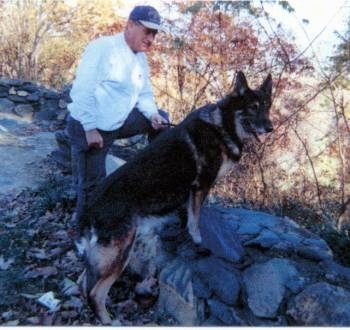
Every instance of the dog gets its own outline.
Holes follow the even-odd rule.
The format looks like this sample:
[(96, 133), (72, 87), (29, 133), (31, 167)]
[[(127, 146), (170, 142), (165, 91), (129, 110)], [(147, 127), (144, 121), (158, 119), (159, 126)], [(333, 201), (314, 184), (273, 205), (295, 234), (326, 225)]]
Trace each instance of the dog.
[(106, 298), (111, 287), (126, 267), (133, 244), (139, 221), (148, 216), (163, 216), (185, 207), (187, 212), (187, 229), (195, 244), (199, 245), (201, 241), (199, 226), (199, 216), (200, 208), (210, 189), (216, 181), (228, 173), (234, 163), (239, 161), (245, 141), (252, 138), (259, 140), (259, 135), (273, 132), (273, 126), (269, 117), (269, 110), (271, 105), (272, 79), (270, 73), (258, 89), (251, 90), (244, 75), (240, 70), (237, 74), (233, 91), (215, 104), (209, 104), (193, 111), (178, 125), (165, 131), (132, 159), (105, 178), (98, 187), (82, 216), (79, 224), (80, 236), (76, 244), (85, 256), (86, 266), (78, 281), (80, 287), (90, 306), (103, 324), (111, 324), (111, 319), (106, 308)]

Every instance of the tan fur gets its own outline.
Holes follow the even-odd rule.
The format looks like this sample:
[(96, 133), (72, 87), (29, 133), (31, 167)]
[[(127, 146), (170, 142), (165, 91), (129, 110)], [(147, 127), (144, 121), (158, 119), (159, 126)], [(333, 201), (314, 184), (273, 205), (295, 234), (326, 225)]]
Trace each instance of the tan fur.
[(228, 174), (231, 170), (234, 164), (234, 163), (228, 156), (225, 152), (222, 152), (222, 163), (217, 175), (216, 180), (217, 181), (219, 180)]
[[(135, 238), (136, 228), (132, 228), (122, 240), (112, 240), (110, 244), (106, 246), (99, 244), (89, 245), (85, 251), (89, 263), (89, 267), (98, 273), (98, 280), (88, 294), (83, 287), (82, 290), (86, 296), (88, 295), (93, 309), (103, 324), (111, 324), (111, 319), (106, 308), (106, 301), (110, 288), (122, 272), (128, 263), (130, 254)], [(88, 273), (85, 269), (79, 279), (79, 283), (86, 286)]]

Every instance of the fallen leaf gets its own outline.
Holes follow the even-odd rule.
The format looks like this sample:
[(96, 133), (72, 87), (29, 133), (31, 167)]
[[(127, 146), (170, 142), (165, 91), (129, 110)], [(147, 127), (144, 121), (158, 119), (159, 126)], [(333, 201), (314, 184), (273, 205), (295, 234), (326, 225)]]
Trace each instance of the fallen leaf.
[(32, 237), (37, 234), (38, 234), (39, 230), (40, 229), (30, 229), (26, 231), (27, 234), (31, 237)]
[(62, 294), (69, 296), (74, 295), (79, 295), (80, 293), (78, 285), (73, 281), (68, 278), (64, 278), (62, 286), (63, 286), (62, 290)]
[(58, 271), (56, 267), (52, 266), (48, 266), (46, 267), (42, 267), (36, 268), (27, 272), (24, 274), (24, 278), (28, 279), (42, 277), (46, 278), (50, 276), (53, 276), (58, 274)]
[(50, 256), (51, 258), (56, 257), (62, 254), (64, 251), (61, 247), (57, 247), (53, 249), (50, 252)]
[(53, 325), (56, 314), (55, 313), (45, 312), (46, 313), (42, 313), (41, 318), (40, 325), (46, 326), (50, 326)]
[(35, 248), (31, 248), (27, 253), (27, 257), (35, 258), (41, 260), (49, 259), (50, 256), (47, 255), (44, 249)]
[(12, 258), (10, 258), (6, 261), (3, 256), (4, 255), (0, 255), (0, 270), (7, 270), (10, 266), (13, 262), (14, 264), (14, 259)]
[(61, 314), (62, 317), (68, 319), (73, 319), (78, 317), (79, 315), (79, 313), (78, 312), (74, 310), (69, 310), (71, 311), (63, 311)]
[(16, 224), (12, 223), (5, 223), (4, 225), (7, 229), (11, 229), (16, 227)]
[(28, 317), (26, 320), (29, 324), (34, 325), (39, 325), (40, 323), (40, 318), (36, 316), (32, 317)]
[(35, 299), (39, 298), (42, 294), (43, 293), (37, 294), (32, 294), (20, 293), (20, 296), (30, 299)]
[(84, 302), (80, 298), (73, 296), (63, 304), (62, 308), (67, 309), (71, 309), (71, 308), (79, 310), (84, 307)]

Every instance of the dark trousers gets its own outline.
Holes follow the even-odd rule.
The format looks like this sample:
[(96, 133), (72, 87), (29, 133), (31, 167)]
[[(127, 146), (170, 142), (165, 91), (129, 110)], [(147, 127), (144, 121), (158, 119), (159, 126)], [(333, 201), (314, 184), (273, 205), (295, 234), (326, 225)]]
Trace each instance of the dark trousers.
[[(100, 149), (88, 147), (84, 129), (80, 122), (69, 116), (67, 122), (67, 131), (71, 145), (72, 171), (76, 187), (77, 197), (75, 222), (79, 221), (81, 214), (86, 203), (99, 182), (106, 176), (106, 157), (109, 150), (115, 140), (129, 137), (140, 134), (148, 134), (149, 138), (153, 138), (160, 132), (153, 129), (149, 120), (139, 111), (135, 107), (126, 120), (123, 126), (116, 130), (112, 131), (108, 131), (98, 130), (103, 139), (103, 148)], [(167, 121), (169, 118), (168, 113), (160, 109), (159, 112)]]

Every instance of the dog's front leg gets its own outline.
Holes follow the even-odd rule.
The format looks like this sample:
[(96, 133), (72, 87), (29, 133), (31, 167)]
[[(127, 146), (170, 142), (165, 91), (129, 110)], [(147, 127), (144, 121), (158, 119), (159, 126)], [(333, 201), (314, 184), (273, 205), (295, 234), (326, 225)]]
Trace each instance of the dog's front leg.
[(199, 227), (199, 218), (200, 208), (203, 201), (206, 196), (206, 192), (203, 190), (194, 190), (190, 192), (190, 193), (187, 210), (187, 215), (188, 219), (187, 226), (189, 232), (193, 240), (196, 244), (201, 244), (202, 240)]

